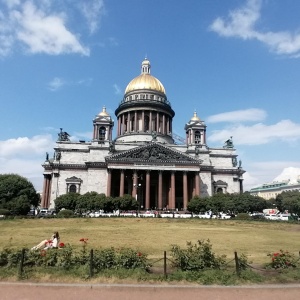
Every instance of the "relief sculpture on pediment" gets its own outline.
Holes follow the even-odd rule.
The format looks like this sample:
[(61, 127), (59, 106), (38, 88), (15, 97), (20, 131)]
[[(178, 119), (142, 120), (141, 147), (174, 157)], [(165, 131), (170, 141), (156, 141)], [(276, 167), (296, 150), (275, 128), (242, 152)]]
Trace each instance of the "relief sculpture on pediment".
[(190, 158), (172, 151), (170, 151), (161, 147), (152, 147), (150, 148), (140, 149), (130, 153), (125, 154), (122, 158), (129, 159), (137, 159), (155, 161), (166, 161), (170, 160), (183, 161), (187, 161), (191, 160)]

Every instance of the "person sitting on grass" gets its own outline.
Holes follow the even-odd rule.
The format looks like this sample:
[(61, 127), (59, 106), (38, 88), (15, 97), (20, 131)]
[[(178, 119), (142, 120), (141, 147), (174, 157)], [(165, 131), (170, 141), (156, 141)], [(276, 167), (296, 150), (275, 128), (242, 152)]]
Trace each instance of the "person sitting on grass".
[(58, 232), (54, 232), (50, 240), (44, 240), (42, 241), (37, 245), (31, 248), (31, 250), (44, 249), (46, 250), (50, 248), (58, 248), (60, 237)]

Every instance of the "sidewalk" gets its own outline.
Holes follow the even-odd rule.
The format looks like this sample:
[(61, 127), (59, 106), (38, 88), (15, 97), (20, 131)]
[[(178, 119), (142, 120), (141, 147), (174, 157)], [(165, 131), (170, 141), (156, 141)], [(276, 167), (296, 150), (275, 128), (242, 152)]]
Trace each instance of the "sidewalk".
[(24, 283), (20, 282), (16, 283), (12, 283), (0, 282), (0, 300), (33, 300), (37, 299), (50, 300), (56, 299), (69, 300), (139, 300), (154, 300), (158, 299), (165, 300), (169, 299), (176, 300), (188, 299), (223, 300), (263, 300), (267, 299), (278, 300), (291, 300), (298, 299), (300, 294), (300, 284), (286, 285), (266, 285), (222, 287), (218, 286), (191, 286), (169, 285), (154, 285), (146, 284), (142, 285), (96, 284), (46, 284)]

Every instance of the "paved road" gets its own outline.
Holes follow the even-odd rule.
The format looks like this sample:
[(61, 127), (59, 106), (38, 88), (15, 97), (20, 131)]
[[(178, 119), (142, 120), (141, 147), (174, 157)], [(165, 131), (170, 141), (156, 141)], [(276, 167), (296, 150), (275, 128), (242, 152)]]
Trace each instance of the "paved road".
[(294, 285), (281, 285), (247, 286), (231, 287), (197, 286), (163, 285), (129, 285), (87, 284), (46, 284), (24, 283), (10, 283), (0, 282), (0, 300), (33, 300), (37, 299), (50, 300), (56, 299), (65, 300), (132, 300), (153, 300), (160, 299), (165, 300), (169, 299), (174, 300), (181, 300), (186, 299), (191, 300), (195, 299), (216, 300), (263, 300), (267, 299), (278, 300), (291, 300), (300, 299), (300, 284)]

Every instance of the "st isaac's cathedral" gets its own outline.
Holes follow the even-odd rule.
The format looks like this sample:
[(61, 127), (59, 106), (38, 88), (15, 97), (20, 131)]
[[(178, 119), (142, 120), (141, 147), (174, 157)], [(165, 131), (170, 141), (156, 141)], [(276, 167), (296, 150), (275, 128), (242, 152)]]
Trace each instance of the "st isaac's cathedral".
[[(116, 197), (128, 194), (139, 198), (140, 206), (145, 209), (186, 209), (188, 201), (194, 196), (206, 197), (218, 192), (229, 193), (241, 193), (243, 189), (243, 173), (245, 172), (237, 161), (237, 157), (231, 138), (225, 142), (224, 146), (219, 148), (210, 148), (206, 141), (206, 126), (204, 121), (199, 118), (195, 111), (191, 119), (184, 125), (185, 137), (181, 143), (176, 143), (172, 129), (173, 118), (175, 114), (167, 97), (163, 84), (156, 78), (150, 74), (151, 64), (147, 58), (141, 64), (141, 74), (130, 81), (125, 90), (124, 97), (115, 111), (116, 119), (116, 124), (105, 108), (93, 119), (93, 137), (91, 141), (82, 141), (76, 142), (70, 141), (68, 134), (60, 130), (52, 159), (47, 155), (46, 160), (43, 164), (44, 172), (44, 179), (41, 208), (54, 208), (54, 201), (58, 196), (68, 193), (74, 192), (82, 194), (93, 191), (106, 194), (106, 196)], [(116, 137), (112, 134), (114, 125), (116, 125)]]

